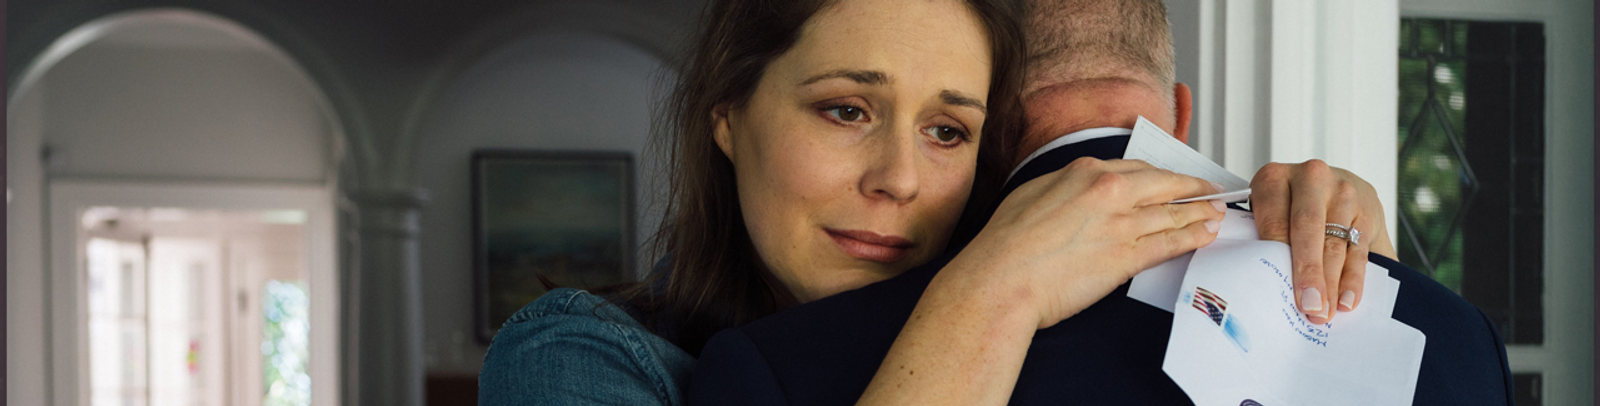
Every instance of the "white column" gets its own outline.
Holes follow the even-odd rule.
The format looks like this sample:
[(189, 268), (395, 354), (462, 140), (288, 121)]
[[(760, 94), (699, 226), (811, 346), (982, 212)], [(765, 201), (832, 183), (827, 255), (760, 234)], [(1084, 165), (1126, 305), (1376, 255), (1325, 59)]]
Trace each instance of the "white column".
[(418, 251), (419, 211), (429, 198), (424, 190), (382, 190), (358, 193), (354, 199), (359, 208), (360, 262), (351, 281), (355, 291), (346, 296), (355, 298), (355, 315), (348, 317), (346, 351), (354, 351), (359, 359), (347, 368), (355, 368), (357, 398), (351, 405), (420, 406), (424, 399), (424, 370), (421, 340), (420, 284)]
[(1312, 116), (1307, 118), (1310, 137), (1297, 137), (1293, 134), (1276, 133), (1273, 142), (1291, 143), (1298, 138), (1309, 145), (1286, 151), (1285, 155), (1272, 155), (1274, 161), (1299, 161), (1312, 158), (1324, 159), (1332, 165), (1348, 169), (1373, 185), (1385, 207), (1385, 216), (1392, 241), (1397, 219), (1398, 89), (1398, 43), (1399, 9), (1397, 0), (1321, 0), (1312, 8), (1303, 11), (1317, 24), (1313, 56), (1299, 60), (1313, 76), (1314, 92), (1300, 97), (1310, 101)]
[(1395, 230), (1397, 128), (1398, 0), (1171, 0), (1169, 4), (1178, 54), (1178, 80), (1192, 84), (1195, 97), (1192, 146), (1233, 172), (1247, 179), (1266, 162), (1300, 162), (1314, 158), (1350, 170), (1374, 185), (1384, 206), (1389, 230)]

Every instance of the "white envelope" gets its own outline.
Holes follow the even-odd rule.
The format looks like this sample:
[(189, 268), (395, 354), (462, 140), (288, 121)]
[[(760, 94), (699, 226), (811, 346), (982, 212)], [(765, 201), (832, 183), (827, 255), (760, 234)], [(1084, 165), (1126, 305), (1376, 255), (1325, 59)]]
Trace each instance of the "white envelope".
[(1241, 405), (1248, 399), (1263, 405), (1410, 405), (1426, 339), (1420, 331), (1390, 318), (1398, 283), (1381, 267), (1369, 266), (1365, 301), (1355, 311), (1338, 313), (1330, 324), (1312, 325), (1299, 313), (1293, 294), (1288, 245), (1275, 241), (1220, 240), (1194, 253), (1174, 304), (1176, 310), (1163, 369), (1199, 405)]
[[(1216, 241), (1209, 246), (1181, 256), (1140, 273), (1131, 282), (1128, 296), (1175, 314), (1163, 369), (1199, 405), (1262, 405), (1374, 405), (1409, 404), (1412, 399), (1426, 338), (1421, 332), (1391, 318), (1400, 282), (1388, 276), (1388, 269), (1368, 263), (1361, 302), (1355, 311), (1337, 313), (1331, 323), (1312, 326), (1297, 309), (1292, 283), (1288, 245), (1259, 239), (1252, 212), (1228, 209)], [(1123, 158), (1144, 160), (1158, 167), (1210, 180), (1234, 191), (1248, 187), (1248, 182), (1220, 167), (1140, 117)]]
[[(1173, 312), (1173, 301), (1178, 295), (1180, 285), (1184, 276), (1184, 271), (1188, 266), (1192, 253), (1187, 253), (1144, 271), (1134, 277), (1131, 281), (1127, 296), (1170, 312)], [(1221, 222), (1217, 239), (1230, 239), (1255, 240), (1259, 239), (1253, 213), (1230, 208)]]
[(1249, 188), (1249, 181), (1236, 175), (1221, 167), (1141, 116), (1137, 120), (1124, 153), (1123, 159), (1136, 159), (1145, 161), (1156, 167), (1218, 183), (1229, 192)]

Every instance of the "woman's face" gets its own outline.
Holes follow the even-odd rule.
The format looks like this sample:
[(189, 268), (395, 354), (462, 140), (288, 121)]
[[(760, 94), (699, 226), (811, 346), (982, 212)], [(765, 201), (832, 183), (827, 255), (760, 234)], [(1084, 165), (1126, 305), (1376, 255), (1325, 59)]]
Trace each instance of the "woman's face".
[(991, 70), (990, 51), (982, 24), (960, 0), (906, 2), (890, 0), (852, 0), (829, 6), (807, 21), (795, 46), (769, 64), (748, 103), (717, 109), (715, 140), (734, 165), (743, 217), (758, 254), (772, 273), (803, 303), (892, 277), (941, 253), (963, 208), (973, 182)]

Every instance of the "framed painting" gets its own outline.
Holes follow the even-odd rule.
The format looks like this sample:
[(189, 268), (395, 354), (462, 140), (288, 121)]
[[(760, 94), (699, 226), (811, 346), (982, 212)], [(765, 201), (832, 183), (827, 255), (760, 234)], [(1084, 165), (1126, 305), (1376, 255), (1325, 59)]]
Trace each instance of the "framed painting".
[(505, 320), (529, 303), (555, 287), (591, 289), (631, 280), (634, 256), (634, 217), (632, 157), (627, 153), (478, 150), (471, 157), (472, 211), (477, 337), (481, 343), (489, 343)]

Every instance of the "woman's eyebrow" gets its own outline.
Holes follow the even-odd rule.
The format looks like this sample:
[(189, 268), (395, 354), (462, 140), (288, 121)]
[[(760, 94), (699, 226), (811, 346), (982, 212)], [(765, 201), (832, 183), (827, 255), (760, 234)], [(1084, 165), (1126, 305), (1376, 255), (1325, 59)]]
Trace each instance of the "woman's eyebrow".
[(962, 94), (956, 91), (947, 89), (940, 92), (940, 97), (941, 101), (946, 104), (956, 106), (961, 106), (974, 108), (987, 113), (986, 105), (974, 98)]
[[(869, 85), (883, 85), (889, 83), (890, 79), (888, 75), (881, 71), (841, 69), (813, 76), (800, 83), (801, 87), (823, 80), (838, 78), (845, 78), (860, 84)], [(945, 89), (940, 92), (940, 101), (949, 105), (974, 108), (987, 113), (987, 108), (983, 103), (974, 98), (953, 90)]]
[(799, 85), (804, 86), (823, 80), (837, 78), (846, 78), (863, 85), (883, 85), (888, 83), (889, 79), (888, 75), (880, 71), (860, 70), (836, 70), (808, 78)]

